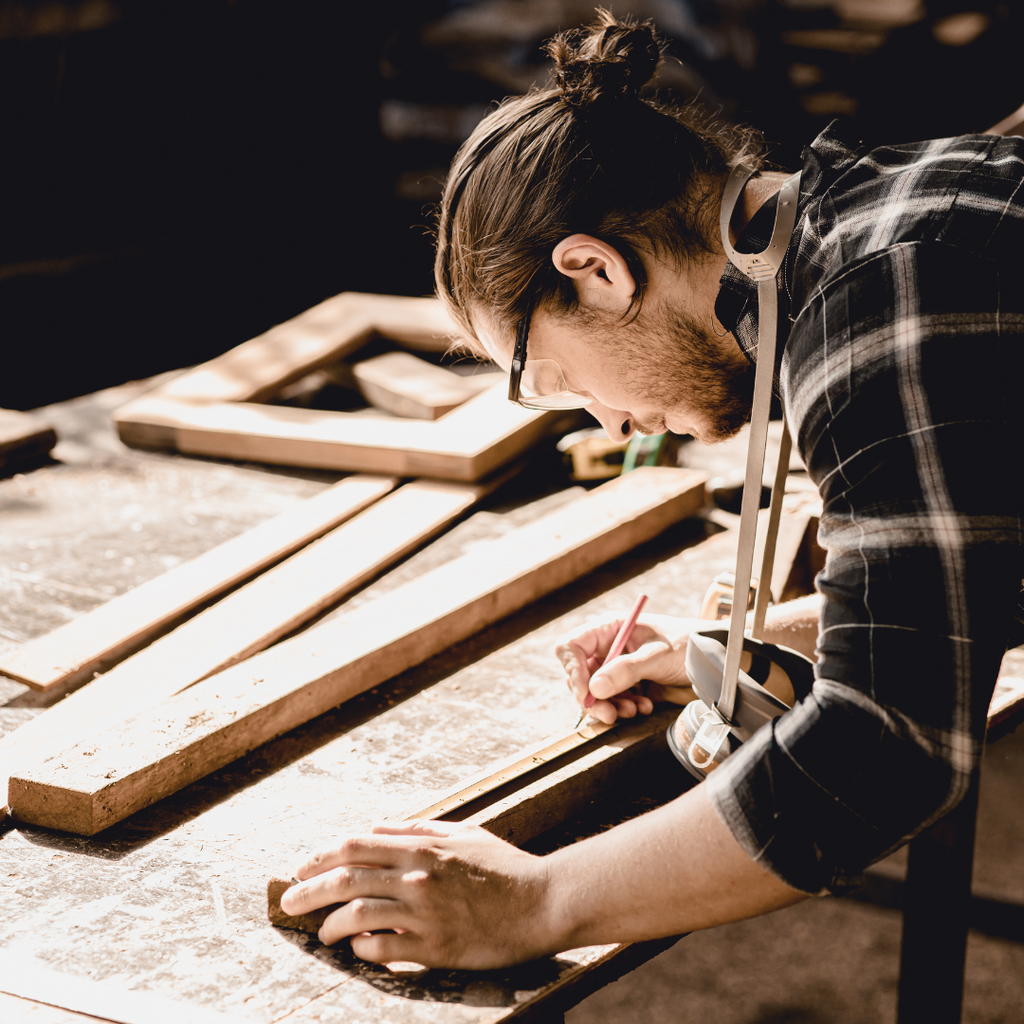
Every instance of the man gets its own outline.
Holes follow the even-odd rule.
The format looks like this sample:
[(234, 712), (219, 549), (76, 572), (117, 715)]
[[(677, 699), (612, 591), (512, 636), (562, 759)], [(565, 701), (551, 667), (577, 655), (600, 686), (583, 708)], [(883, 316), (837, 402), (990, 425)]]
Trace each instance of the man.
[[(765, 638), (817, 655), (814, 693), (735, 751), (704, 783), (648, 815), (541, 859), (519, 851), (478, 829), (434, 823), (376, 830), (312, 857), (282, 903), (290, 914), (341, 901), (320, 932), (325, 943), (351, 936), (355, 954), (373, 960), (483, 969), (590, 943), (631, 941), (704, 928), (780, 908), (823, 890), (841, 891), (851, 878), (958, 804), (978, 766), (990, 699), (1002, 654), (1018, 637), (1022, 564), (1019, 384), (1024, 358), (1024, 142), (983, 135), (858, 152), (828, 130), (805, 151), (796, 228), (779, 276), (779, 392), (799, 450), (824, 499), (820, 539), (829, 556), (814, 600), (773, 610)], [(546, 407), (586, 406), (614, 439), (667, 429), (711, 440), (731, 435), (748, 415), (757, 333), (756, 285), (728, 265), (716, 229), (724, 182), (737, 162), (761, 165), (755, 139), (694, 124), (684, 114), (639, 98), (660, 57), (652, 31), (604, 16), (590, 31), (555, 40), (556, 87), (507, 102), (482, 122), (453, 164), (439, 219), (437, 289), (471, 345), (511, 370), (521, 402)], [(686, 698), (685, 625), (651, 618), (636, 628), (626, 655), (596, 672), (618, 623), (599, 623), (565, 639), (558, 650), (576, 698), (599, 697), (591, 713), (604, 721), (651, 711), (651, 698)], [(764, 171), (747, 185), (729, 230), (738, 249), (756, 252), (768, 242), (782, 173)], [(626, 694), (640, 680), (652, 681), (646, 698)]]

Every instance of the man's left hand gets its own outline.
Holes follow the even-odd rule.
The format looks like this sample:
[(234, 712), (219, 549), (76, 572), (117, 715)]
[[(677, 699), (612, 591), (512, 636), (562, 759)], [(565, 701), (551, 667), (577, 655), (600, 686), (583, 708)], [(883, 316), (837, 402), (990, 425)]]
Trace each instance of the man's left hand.
[(424, 820), (397, 827), (375, 826), (369, 835), (347, 837), (338, 846), (316, 853), (295, 872), (300, 881), (281, 897), (283, 911), (294, 916), (336, 903), (344, 904), (328, 916), (318, 935), (328, 946), (350, 936), (354, 954), (373, 963), (409, 961), (431, 966), (482, 970), (515, 963), (557, 950), (558, 941), (546, 918), (547, 880), (546, 860), (521, 851), (477, 826)]

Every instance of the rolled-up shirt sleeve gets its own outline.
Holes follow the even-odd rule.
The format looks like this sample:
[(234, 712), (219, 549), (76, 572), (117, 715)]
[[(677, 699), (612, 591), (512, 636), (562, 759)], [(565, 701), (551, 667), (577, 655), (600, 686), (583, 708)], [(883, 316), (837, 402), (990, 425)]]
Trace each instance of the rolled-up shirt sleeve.
[(799, 450), (824, 499), (819, 539), (828, 555), (816, 585), (824, 600), (812, 694), (758, 733), (709, 776), (707, 783), (716, 808), (748, 854), (792, 886), (807, 892), (840, 891), (870, 863), (894, 849), (960, 802), (981, 757), (989, 702), (1002, 655), (1016, 622), (1022, 575), (1021, 433), (1024, 332), (1020, 267), (1001, 266), (942, 244), (911, 243), (886, 248), (825, 283), (793, 324), (783, 367), (783, 397)]

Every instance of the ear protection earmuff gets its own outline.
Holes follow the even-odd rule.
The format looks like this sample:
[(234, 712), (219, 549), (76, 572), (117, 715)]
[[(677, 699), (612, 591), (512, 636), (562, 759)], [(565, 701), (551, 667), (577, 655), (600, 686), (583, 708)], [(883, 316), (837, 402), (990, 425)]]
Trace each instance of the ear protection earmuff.
[[(677, 758), (695, 777), (703, 779), (754, 732), (811, 692), (814, 665), (800, 653), (760, 641), (769, 595), (766, 582), (771, 577), (791, 442), (785, 423), (772, 493), (767, 535), (749, 636), (745, 636), (747, 605), (743, 600), (732, 600), (728, 632), (719, 628), (696, 631), (689, 636), (685, 668), (699, 699), (688, 704), (668, 733), (668, 744)], [(730, 261), (758, 285), (758, 350), (738, 544), (734, 594), (746, 594), (750, 590), (774, 370), (778, 308), (776, 277), (793, 231), (799, 192), (799, 172), (785, 181), (779, 194), (772, 237), (767, 248), (756, 254), (737, 253), (729, 241), (729, 225), (736, 202), (754, 171), (742, 165), (733, 170), (724, 189), (720, 218), (721, 241)]]

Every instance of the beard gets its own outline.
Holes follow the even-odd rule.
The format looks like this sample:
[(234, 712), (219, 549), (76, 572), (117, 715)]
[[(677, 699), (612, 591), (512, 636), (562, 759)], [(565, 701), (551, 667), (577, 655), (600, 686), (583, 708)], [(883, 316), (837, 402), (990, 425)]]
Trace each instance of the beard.
[[(732, 438), (749, 419), (752, 406), (754, 367), (730, 337), (718, 337), (684, 310), (665, 302), (652, 309), (647, 303), (640, 314), (619, 339), (629, 351), (627, 382), (651, 403), (668, 412), (682, 405), (705, 425), (693, 434), (702, 443), (714, 443)], [(635, 423), (641, 433), (657, 432), (657, 424), (648, 432), (642, 423)]]

